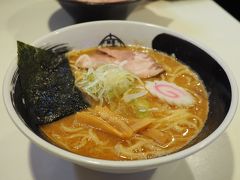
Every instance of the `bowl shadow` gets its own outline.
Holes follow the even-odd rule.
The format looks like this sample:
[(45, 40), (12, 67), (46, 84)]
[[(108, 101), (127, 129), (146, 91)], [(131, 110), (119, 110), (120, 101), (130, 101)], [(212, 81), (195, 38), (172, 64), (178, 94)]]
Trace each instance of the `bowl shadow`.
[[(69, 180), (106, 180), (110, 179), (119, 180), (131, 179), (144, 180), (176, 180), (174, 179), (183, 180), (192, 180), (203, 179), (207, 180), (214, 179), (231, 179), (233, 172), (233, 162), (234, 160), (230, 141), (227, 134), (223, 134), (219, 139), (209, 146), (203, 150), (187, 158), (161, 166), (157, 169), (139, 173), (125, 174), (115, 174), (99, 172), (88, 169), (85, 168), (59, 158), (55, 156), (44, 151), (34, 144), (30, 144), (30, 152), (29, 156), (31, 172), (35, 180), (54, 180), (52, 179), (64, 180), (68, 179)], [(220, 166), (216, 166), (216, 164), (228, 167), (226, 168), (216, 169)], [(226, 148), (221, 148), (224, 146)]]
[(166, 27), (173, 22), (173, 19), (166, 17), (160, 16), (149, 10), (145, 7), (148, 4), (152, 2), (144, 1), (131, 13), (130, 13), (128, 17), (127, 16), (127, 20), (133, 21), (137, 21), (147, 23), (155, 24), (157, 25)]
[[(146, 8), (145, 7), (149, 2), (144, 1), (141, 3), (128, 15), (126, 20), (133, 21), (137, 21), (141, 22), (150, 23), (166, 27), (174, 20), (166, 17), (159, 16)], [(48, 22), (49, 29), (52, 31), (71, 25), (76, 24), (75, 20), (62, 8), (60, 8), (51, 15)]]
[(50, 30), (53, 31), (54, 31), (61, 28), (71, 25), (75, 24), (75, 21), (73, 19), (64, 9), (60, 8), (51, 15), (48, 21), (48, 25)]

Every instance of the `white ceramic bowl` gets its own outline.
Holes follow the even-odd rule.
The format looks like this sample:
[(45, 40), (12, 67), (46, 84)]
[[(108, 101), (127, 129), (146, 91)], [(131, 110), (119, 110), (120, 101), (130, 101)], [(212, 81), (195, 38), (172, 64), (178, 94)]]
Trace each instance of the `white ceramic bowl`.
[(101, 160), (77, 155), (57, 147), (49, 143), (36, 134), (27, 124), (24, 120), (24, 116), (21, 111), (21, 106), (18, 106), (17, 101), (15, 84), (17, 75), (17, 59), (14, 59), (9, 68), (5, 77), (3, 88), (3, 95), (5, 104), (11, 118), (20, 131), (33, 142), (48, 152), (82, 166), (95, 170), (106, 172), (123, 173), (138, 172), (155, 168), (159, 166), (188, 156), (204, 148), (216, 139), (227, 127), (231, 121), (237, 108), (238, 94), (237, 86), (232, 74), (224, 62), (210, 50), (196, 42), (178, 33), (169, 30), (165, 28), (149, 24), (125, 21), (99, 21), (74, 25), (52, 32), (34, 42), (33, 45), (38, 46), (43, 46), (51, 44), (67, 43), (72, 47), (80, 49), (97, 46), (105, 37), (111, 33), (120, 39), (126, 44), (140, 44), (144, 46), (153, 48), (170, 54), (174, 53), (179, 59), (196, 71), (203, 80), (210, 95), (209, 99), (210, 103), (210, 110), (207, 122), (205, 127), (199, 135), (185, 148), (177, 152), (165, 156), (147, 160), (121, 161)]

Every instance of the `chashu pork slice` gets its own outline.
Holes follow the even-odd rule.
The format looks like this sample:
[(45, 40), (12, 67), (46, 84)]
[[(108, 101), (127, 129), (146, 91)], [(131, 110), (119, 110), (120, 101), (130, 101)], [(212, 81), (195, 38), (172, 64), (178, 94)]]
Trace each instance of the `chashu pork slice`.
[(111, 63), (120, 65), (127, 70), (141, 78), (149, 78), (157, 75), (163, 72), (164, 70), (155, 60), (146, 53), (142, 52), (136, 52), (131, 50), (125, 49), (102, 48), (101, 48), (98, 48), (98, 52), (94, 54), (90, 55), (84, 54), (80, 56), (79, 57), (76, 62), (76, 66), (83, 68), (96, 68), (102, 65)]

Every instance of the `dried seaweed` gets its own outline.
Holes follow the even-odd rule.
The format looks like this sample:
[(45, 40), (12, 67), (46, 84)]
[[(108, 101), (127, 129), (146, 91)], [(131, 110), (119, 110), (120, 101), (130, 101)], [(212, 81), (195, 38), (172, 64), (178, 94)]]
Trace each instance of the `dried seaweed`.
[(71, 71), (68, 61), (64, 55), (55, 53), (52, 51), (34, 47), (19, 41), (17, 42), (18, 50), (18, 58), (19, 76), (22, 89), (26, 106), (27, 106), (28, 112), (32, 120), (36, 124), (43, 124), (47, 123), (52, 122), (66, 116), (86, 108), (90, 105), (84, 100), (84, 99), (81, 93), (74, 85), (74, 78)]

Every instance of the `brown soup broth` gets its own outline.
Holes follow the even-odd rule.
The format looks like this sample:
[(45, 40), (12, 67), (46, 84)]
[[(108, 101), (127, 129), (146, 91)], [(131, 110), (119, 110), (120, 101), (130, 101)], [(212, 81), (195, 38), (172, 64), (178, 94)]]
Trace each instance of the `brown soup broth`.
[[(143, 102), (147, 101), (148, 105), (151, 110), (143, 117), (136, 116), (132, 103), (125, 103), (120, 98), (114, 106), (107, 104), (103, 105), (111, 109), (115, 115), (120, 115), (127, 119), (126, 123), (130, 126), (138, 121), (145, 118), (151, 118), (155, 120), (146, 127), (135, 133), (129, 138), (122, 138), (112, 135), (90, 125), (82, 124), (78, 119), (76, 114), (66, 117), (53, 123), (41, 126), (40, 128), (46, 139), (55, 145), (74, 153), (85, 156), (102, 159), (111, 160), (124, 160), (147, 159), (165, 155), (176, 151), (182, 148), (198, 135), (203, 127), (208, 115), (208, 95), (202, 81), (196, 73), (192, 71), (189, 67), (183, 64), (174, 57), (151, 49), (137, 46), (129, 46), (125, 48), (146, 53), (153, 58), (164, 68), (165, 72), (151, 78), (142, 81), (161, 80), (172, 82), (188, 91), (195, 98), (195, 102), (192, 106), (185, 107), (169, 104), (149, 94), (141, 97)], [(92, 54), (97, 53), (97, 48), (68, 52), (69, 65), (73, 66), (79, 55), (86, 54)], [(91, 105), (92, 110), (98, 103), (90, 98), (87, 98)], [(77, 70), (73, 68), (73, 75), (80, 74), (86, 70)]]

